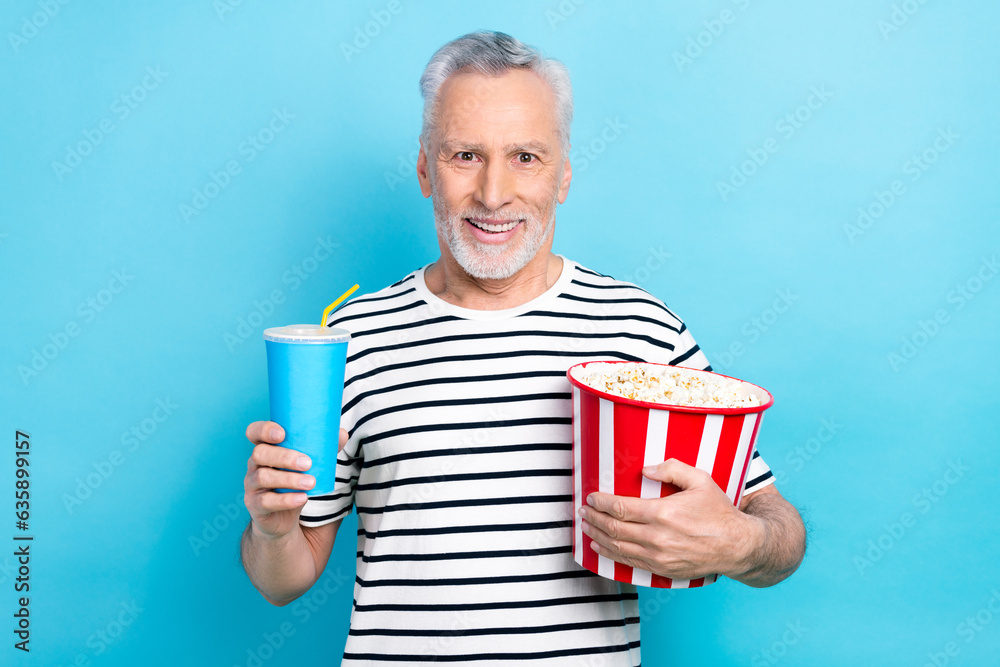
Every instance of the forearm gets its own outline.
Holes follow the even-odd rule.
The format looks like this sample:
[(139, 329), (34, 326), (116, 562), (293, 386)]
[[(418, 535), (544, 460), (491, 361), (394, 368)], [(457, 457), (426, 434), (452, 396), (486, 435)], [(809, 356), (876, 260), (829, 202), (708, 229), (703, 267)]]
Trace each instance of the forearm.
[(302, 595), (313, 585), (318, 578), (315, 557), (300, 526), (281, 538), (270, 538), (256, 530), (252, 520), (244, 532), (241, 541), (241, 558), (245, 571), (253, 584), (266, 600), (277, 606), (285, 605)]
[(789, 576), (798, 568), (804, 556), (806, 545), (806, 535), (804, 525), (798, 511), (778, 494), (758, 493), (748, 498), (742, 510), (752, 522), (745, 546), (746, 552), (739, 571), (728, 576), (749, 586), (764, 587), (775, 585)]

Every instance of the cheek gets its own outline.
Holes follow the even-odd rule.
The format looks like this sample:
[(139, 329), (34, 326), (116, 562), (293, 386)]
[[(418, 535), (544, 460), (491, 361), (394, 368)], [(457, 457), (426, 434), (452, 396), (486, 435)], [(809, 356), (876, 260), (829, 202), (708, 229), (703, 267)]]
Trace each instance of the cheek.
[(471, 177), (467, 174), (461, 173), (454, 170), (448, 170), (443, 172), (439, 172), (439, 177), (435, 181), (435, 194), (440, 197), (450, 206), (463, 203), (470, 195), (473, 190)]
[(550, 174), (538, 175), (531, 178), (526, 178), (522, 180), (519, 190), (523, 199), (533, 204), (541, 206), (547, 206), (555, 197), (557, 193), (559, 184), (554, 176)]

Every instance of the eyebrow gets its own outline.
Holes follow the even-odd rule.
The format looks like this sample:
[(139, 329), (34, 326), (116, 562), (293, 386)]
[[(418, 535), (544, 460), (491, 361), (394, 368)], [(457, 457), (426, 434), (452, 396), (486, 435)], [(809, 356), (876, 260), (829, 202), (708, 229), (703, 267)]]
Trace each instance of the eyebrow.
[[(545, 143), (538, 141), (529, 141), (521, 143), (514, 143), (505, 145), (502, 149), (503, 154), (507, 154), (525, 152), (536, 153), (542, 155), (549, 155), (550, 152), (548, 147)], [(447, 140), (442, 143), (441, 148), (442, 152), (449, 153), (456, 153), (460, 151), (468, 151), (480, 153), (484, 153), (488, 152), (485, 146), (481, 144), (473, 142), (469, 143), (453, 140)]]

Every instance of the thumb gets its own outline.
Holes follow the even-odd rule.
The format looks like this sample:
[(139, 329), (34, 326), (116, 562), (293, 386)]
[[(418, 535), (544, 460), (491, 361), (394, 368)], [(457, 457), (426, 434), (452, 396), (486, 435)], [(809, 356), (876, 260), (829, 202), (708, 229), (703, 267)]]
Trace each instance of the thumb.
[(672, 484), (683, 490), (699, 486), (703, 481), (705, 472), (675, 459), (669, 459), (660, 464), (643, 468), (642, 472), (645, 477), (660, 482)]
[(348, 433), (345, 429), (341, 428), (339, 434), (338, 451), (342, 451), (348, 440)]

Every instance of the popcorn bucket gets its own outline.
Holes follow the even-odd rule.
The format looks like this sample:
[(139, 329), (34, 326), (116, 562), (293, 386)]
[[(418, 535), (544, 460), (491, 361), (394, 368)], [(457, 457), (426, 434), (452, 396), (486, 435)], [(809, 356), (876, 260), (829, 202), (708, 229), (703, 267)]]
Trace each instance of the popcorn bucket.
[[(763, 413), (774, 402), (770, 393), (755, 385), (740, 381), (740, 393), (755, 393), (760, 399), (760, 406), (729, 408), (677, 406), (633, 400), (594, 389), (573, 376), (574, 369), (581, 370), (590, 364), (619, 364), (628, 362), (599, 361), (577, 364), (566, 372), (573, 389), (573, 463), (574, 513), (573, 554), (577, 563), (600, 576), (631, 584), (664, 588), (693, 588), (713, 583), (719, 575), (711, 575), (691, 580), (676, 580), (618, 563), (593, 551), (590, 538), (583, 533), (579, 510), (588, 495), (596, 491), (615, 495), (648, 498), (666, 497), (679, 490), (676, 486), (647, 479), (641, 475), (642, 468), (673, 458), (707, 472), (738, 508), (741, 501), (745, 480)], [(709, 371), (692, 371), (716, 379), (735, 380)], [(664, 364), (642, 364), (659, 367)]]

